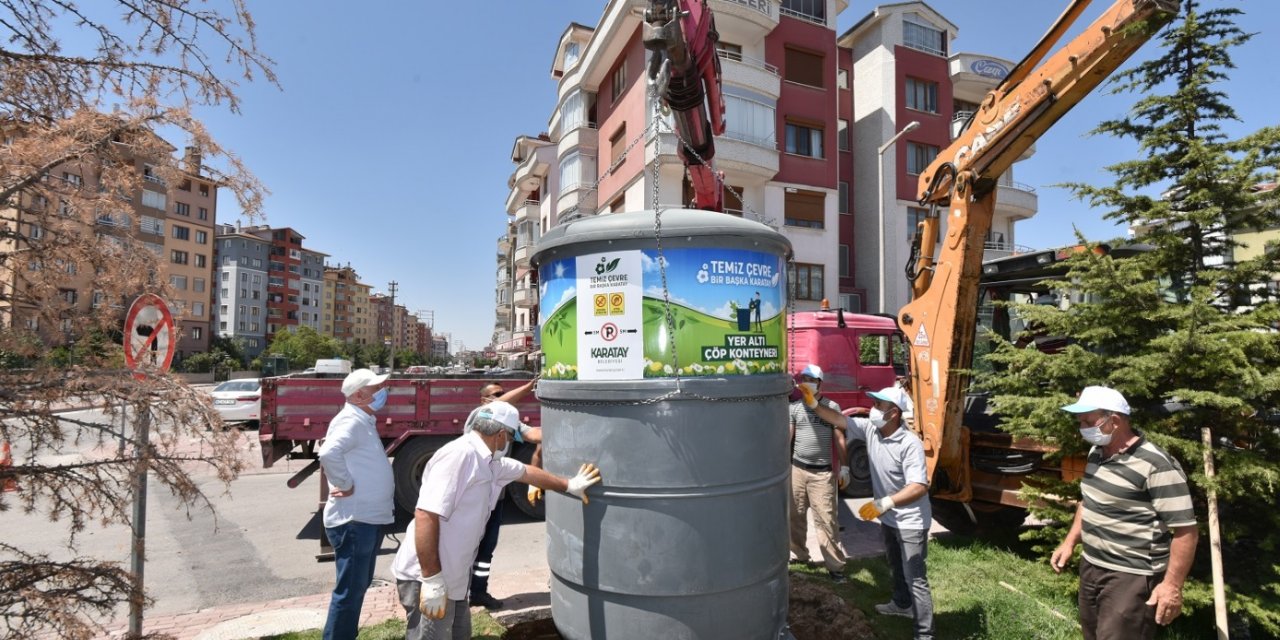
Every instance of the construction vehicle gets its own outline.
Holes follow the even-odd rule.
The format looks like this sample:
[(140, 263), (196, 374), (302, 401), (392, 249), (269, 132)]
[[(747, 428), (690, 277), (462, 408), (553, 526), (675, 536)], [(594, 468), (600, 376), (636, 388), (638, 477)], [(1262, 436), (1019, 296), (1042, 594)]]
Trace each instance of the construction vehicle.
[(985, 514), (997, 525), (1020, 519), (1024, 505), (1018, 497), (1022, 475), (974, 471), (974, 453), (996, 456), (1022, 454), (1033, 460), (1048, 450), (1044, 444), (1012, 440), (1001, 432), (977, 432), (961, 423), (968, 382), (966, 373), (972, 362), (984, 241), (991, 224), (998, 178), (1055, 122), (1111, 74), (1179, 10), (1176, 0), (1118, 0), (1074, 40), (1036, 67), (1089, 4), (1088, 0), (1074, 0), (1030, 53), (983, 101), (958, 137), (919, 176), (918, 199), (930, 212), (919, 224), (906, 271), (913, 299), (898, 312), (898, 323), (910, 347), (910, 386), (915, 408), (915, 426), (924, 443), (933, 501), (938, 506), (934, 515), (946, 518), (958, 504), (973, 525)]

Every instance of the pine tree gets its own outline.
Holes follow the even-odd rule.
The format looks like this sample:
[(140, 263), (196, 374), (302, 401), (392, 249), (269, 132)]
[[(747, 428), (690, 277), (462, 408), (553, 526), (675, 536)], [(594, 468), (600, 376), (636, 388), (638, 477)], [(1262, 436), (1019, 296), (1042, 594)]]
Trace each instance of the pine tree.
[[(1249, 236), (1254, 231), (1280, 228), (1280, 190), (1274, 187), (1280, 160), (1280, 129), (1271, 126), (1232, 140), (1222, 126), (1238, 119), (1220, 87), (1232, 66), (1230, 51), (1253, 37), (1234, 24), (1242, 12), (1233, 8), (1200, 9), (1196, 0), (1186, 0), (1177, 19), (1162, 32), (1160, 55), (1114, 77), (1114, 89), (1140, 96), (1126, 118), (1103, 122), (1093, 133), (1133, 140), (1139, 157), (1107, 167), (1116, 180), (1107, 186), (1067, 185), (1079, 199), (1137, 230), (1136, 241), (1151, 245), (1151, 251), (1125, 260), (1086, 252), (1072, 259), (1069, 277), (1052, 285), (1060, 295), (1081, 301), (1067, 309), (1017, 304), (1017, 312), (1049, 334), (1070, 336), (1075, 342), (1060, 354), (1048, 355), (998, 340), (990, 359), (996, 370), (978, 380), (988, 390), (1008, 432), (1060, 444), (1059, 456), (1080, 456), (1087, 450), (1070, 418), (1059, 410), (1087, 384), (1106, 384), (1122, 391), (1134, 408), (1134, 427), (1177, 457), (1194, 485), (1198, 518), (1206, 520), (1205, 489), (1216, 488), (1221, 512), (1229, 606), (1236, 617), (1271, 635), (1280, 634), (1280, 516), (1275, 507), (1280, 488), (1280, 428), (1274, 420), (1280, 401), (1280, 306), (1269, 293), (1280, 272), (1280, 251)], [(1050, 546), (1060, 541), (1074, 508), (1061, 498), (1079, 496), (1077, 482), (1034, 480), (1023, 489), (1037, 514), (1060, 524), (1031, 534)], [(1208, 535), (1202, 535), (1187, 601), (1188, 610), (1208, 608)], [(1218, 476), (1211, 481), (1203, 473), (1200, 427), (1212, 427)]]

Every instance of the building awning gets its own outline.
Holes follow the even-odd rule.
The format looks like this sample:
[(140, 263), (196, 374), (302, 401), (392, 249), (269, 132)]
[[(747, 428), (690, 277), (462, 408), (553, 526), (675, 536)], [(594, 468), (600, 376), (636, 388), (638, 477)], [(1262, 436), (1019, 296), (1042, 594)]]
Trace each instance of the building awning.
[(536, 350), (527, 354), (531, 357), (537, 357), (541, 356), (543, 352), (540, 350)]

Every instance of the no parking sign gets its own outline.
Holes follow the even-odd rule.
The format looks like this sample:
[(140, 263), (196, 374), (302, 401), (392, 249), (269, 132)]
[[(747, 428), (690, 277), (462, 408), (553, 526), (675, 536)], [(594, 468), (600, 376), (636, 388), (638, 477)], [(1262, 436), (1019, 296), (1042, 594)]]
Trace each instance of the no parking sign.
[(176, 348), (176, 330), (171, 312), (163, 299), (154, 294), (143, 294), (133, 302), (126, 317), (123, 342), (127, 367), (140, 379), (145, 378), (145, 372), (164, 372), (169, 370)]

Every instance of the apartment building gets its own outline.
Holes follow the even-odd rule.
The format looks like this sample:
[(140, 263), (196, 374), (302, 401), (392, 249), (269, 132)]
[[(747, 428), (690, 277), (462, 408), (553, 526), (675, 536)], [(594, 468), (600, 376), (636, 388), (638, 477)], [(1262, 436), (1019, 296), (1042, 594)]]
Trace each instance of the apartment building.
[(258, 235), (243, 230), (237, 225), (219, 225), (215, 241), (217, 249), (217, 276), (215, 320), (219, 336), (236, 340), (249, 358), (257, 358), (269, 344), (267, 337), (268, 307), (268, 270), (271, 243)]
[(325, 266), (324, 271), (324, 306), (321, 329), (322, 333), (347, 343), (362, 345), (370, 344), (374, 338), (375, 328), (369, 301), (370, 286), (360, 282), (357, 272), (348, 264), (344, 266)]
[[(240, 317), (225, 319), (220, 316), (217, 320), (220, 334), (225, 337), (244, 337), (247, 341), (262, 340), (255, 354), (268, 346), (277, 332), (307, 326), (319, 332), (322, 328), (321, 300), (324, 287), (324, 262), (327, 254), (302, 247), (304, 236), (291, 228), (273, 228), (266, 225), (242, 226), (223, 225), (219, 234), (219, 270), (235, 267), (237, 278), (249, 277), (250, 286), (243, 288), (248, 303), (252, 303), (255, 292), (265, 299), (265, 316), (259, 326), (263, 329), (260, 336), (250, 328), (246, 333), (240, 334)], [(239, 314), (241, 288), (238, 280), (236, 287), (219, 287), (218, 312)], [(265, 275), (265, 289), (259, 290), (252, 286), (254, 275)], [(255, 305), (245, 304), (247, 327), (255, 325), (252, 315)], [(254, 272), (265, 267), (265, 274)], [(229, 274), (225, 277), (230, 281), (233, 275)], [(224, 256), (223, 251), (234, 252)]]
[[(869, 294), (860, 308), (892, 314), (909, 300), (909, 288), (902, 274), (918, 223), (928, 212), (916, 205), (919, 175), (963, 128), (986, 94), (1006, 76), (1014, 63), (994, 57), (951, 50), (959, 28), (922, 1), (879, 5), (839, 38), (840, 49), (849, 52), (852, 95), (849, 100), (853, 158), (847, 180), (854, 185), (850, 234), (842, 234), (841, 243), (852, 241), (842, 252), (852, 253), (853, 274), (841, 280), (841, 303), (850, 303), (850, 296)], [(1014, 181), (1017, 164), (999, 178), (992, 226), (987, 238), (985, 258), (1004, 257), (1015, 252), (1014, 223), (1033, 217), (1039, 204), (1034, 188)], [(919, 123), (888, 146), (883, 146), (914, 122)], [(1035, 153), (1032, 147), (1022, 159)]]
[[(98, 197), (106, 189), (100, 182), (101, 162), (91, 157), (60, 164), (42, 176), (38, 187), (0, 208), (0, 222), (22, 236), (3, 240), (0, 251), (11, 253), (22, 251), (31, 243), (44, 240), (51, 225), (73, 232), (90, 231), (103, 239), (130, 238), (156, 254), (158, 270), (154, 277), (171, 285), (169, 303), (178, 328), (174, 364), (186, 356), (209, 350), (214, 279), (212, 235), (216, 218), (217, 185), (203, 170), (201, 153), (188, 146), (177, 171), (159, 169), (157, 158), (131, 157), (124, 139), (113, 151), (124, 154), (123, 162), (134, 167), (143, 180), (133, 193), (119, 194), (117, 203), (127, 210), (108, 213), (85, 211), (91, 197)], [(0, 303), (0, 321), (15, 327), (19, 323), (38, 332), (49, 345), (69, 344), (81, 337), (82, 327), (75, 318), (105, 303), (121, 308), (121, 320), (128, 300), (108, 300), (93, 286), (97, 274), (92, 266), (68, 255), (55, 265), (27, 264), (27, 270), (57, 269), (58, 293), (63, 309), (57, 326), (43, 326), (35, 310), (14, 305), (7, 296)], [(0, 286), (15, 292), (26, 278), (7, 268), (0, 268)], [(147, 137), (149, 146), (172, 154), (177, 150), (147, 130), (128, 134)], [(11, 143), (22, 132), (16, 128), (5, 131), (5, 144)]]
[[(921, 1), (879, 5), (842, 36), (835, 32), (836, 16), (848, 7), (846, 0), (709, 0), (718, 28), (727, 131), (716, 139), (716, 167), (724, 172), (726, 213), (755, 220), (782, 232), (791, 242), (796, 256), (789, 283), (796, 310), (816, 309), (824, 299), (856, 312), (893, 312), (908, 300), (908, 286), (901, 273), (920, 211), (912, 206), (917, 176), (959, 130), (958, 124), (1013, 65), (987, 56), (950, 53), (958, 28)], [(641, 43), (643, 0), (611, 0), (595, 28), (571, 23), (556, 45), (550, 72), (558, 90), (545, 135), (516, 137), (505, 212), (516, 233), (500, 237), (494, 348), (512, 366), (522, 365), (521, 354), (533, 351), (537, 319), (537, 281), (529, 261), (543, 232), (575, 217), (652, 208), (655, 188), (660, 206), (687, 206), (693, 195), (677, 152), (679, 141), (669, 127), (653, 131), (645, 73), (647, 54)], [(1012, 170), (1002, 178), (989, 248), (995, 253), (1012, 251), (1014, 223), (1036, 213), (1035, 190), (1012, 181)], [(912, 120), (921, 123), (881, 153), (880, 148)], [(509, 277), (503, 269), (503, 254), (509, 255)]]

